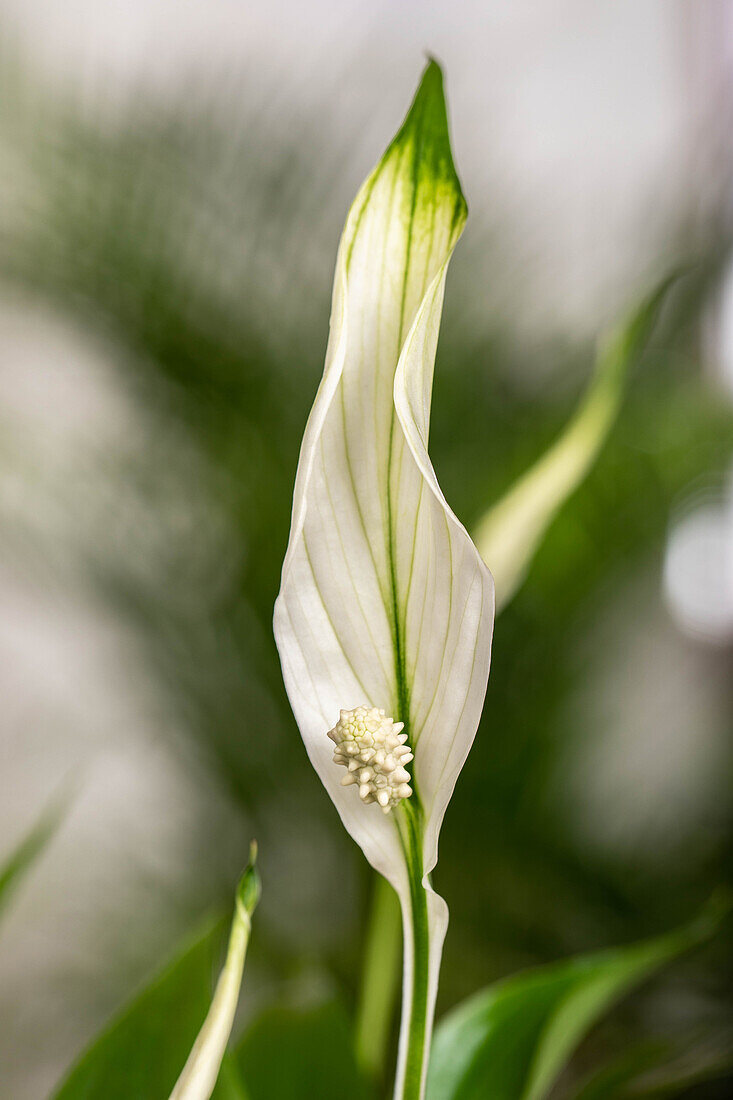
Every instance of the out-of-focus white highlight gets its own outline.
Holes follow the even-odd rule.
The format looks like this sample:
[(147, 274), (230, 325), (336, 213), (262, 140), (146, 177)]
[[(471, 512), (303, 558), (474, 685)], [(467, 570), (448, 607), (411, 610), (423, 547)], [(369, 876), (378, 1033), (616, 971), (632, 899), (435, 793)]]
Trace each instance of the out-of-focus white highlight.
[(733, 401), (733, 265), (729, 265), (720, 287), (718, 305), (713, 323), (713, 331), (711, 335), (711, 342), (713, 346), (713, 354), (718, 373), (730, 397)]
[(724, 644), (733, 640), (733, 493), (729, 493), (728, 499), (720, 503), (705, 503), (678, 521), (671, 531), (668, 542), (664, 567), (664, 590), (669, 609), (678, 625), (689, 635), (714, 643)]
[[(649, 868), (694, 857), (697, 861), (718, 841), (725, 822), (730, 755), (725, 721), (727, 678), (703, 647), (691, 643), (674, 625), (655, 597), (650, 573), (645, 568), (610, 596), (605, 607), (599, 608), (587, 633), (578, 640), (578, 661), (584, 671), (560, 721), (563, 730), (572, 731), (557, 759), (554, 800), (581, 849)], [(628, 630), (632, 616), (637, 621), (634, 631)]]

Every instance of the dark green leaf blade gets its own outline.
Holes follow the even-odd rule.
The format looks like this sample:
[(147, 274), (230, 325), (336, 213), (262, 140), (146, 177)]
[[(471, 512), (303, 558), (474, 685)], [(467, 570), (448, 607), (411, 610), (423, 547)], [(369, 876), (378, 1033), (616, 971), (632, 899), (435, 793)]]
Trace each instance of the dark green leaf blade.
[(718, 925), (725, 910), (715, 901), (695, 923), (663, 936), (635, 945), (574, 958), (524, 973), (501, 982), (469, 999), (448, 1015), (436, 1030), (428, 1079), (428, 1100), (540, 1100), (545, 1097), (560, 1071), (582, 1037), (611, 1005), (661, 966), (709, 936)]
[[(80, 1058), (54, 1096), (55, 1100), (167, 1100), (209, 1009), (212, 986), (212, 963), (221, 941), (221, 927), (217, 925), (187, 945), (171, 962), (114, 1020)], [(226, 1056), (212, 1100), (246, 1100), (233, 1058)]]
[[(709, 1035), (699, 1036), (686, 1046), (658, 1040), (635, 1046), (625, 1051), (614, 1061), (600, 1068), (573, 1093), (573, 1100), (663, 1100), (685, 1094), (695, 1086), (708, 1082), (724, 1083), (733, 1081), (733, 1052), (728, 1031), (722, 1036)], [(714, 1095), (729, 1095), (722, 1090)]]
[(345, 1011), (338, 1002), (333, 1001), (306, 1008), (271, 1008), (255, 1020), (245, 1033), (237, 1049), (238, 1061), (250, 1100), (308, 1100), (317, 1096), (318, 1100), (373, 1100), (372, 1088), (359, 1073), (353, 1048), (352, 1029)]

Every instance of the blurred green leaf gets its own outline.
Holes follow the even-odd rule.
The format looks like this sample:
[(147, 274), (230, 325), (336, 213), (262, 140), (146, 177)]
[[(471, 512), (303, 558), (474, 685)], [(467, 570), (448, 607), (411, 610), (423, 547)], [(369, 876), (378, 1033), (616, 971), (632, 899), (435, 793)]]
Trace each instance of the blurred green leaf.
[(321, 1100), (372, 1100), (373, 1094), (369, 1085), (359, 1073), (354, 1052), (352, 1028), (344, 1008), (338, 1002), (329, 1002), (312, 1007), (299, 1009), (282, 1007), (268, 1010), (249, 1026), (237, 1049), (238, 1060), (250, 1100), (311, 1100), (314, 1096)]
[(559, 438), (483, 517), (477, 525), (473, 539), (495, 578), (497, 611), (507, 604), (522, 582), (543, 536), (560, 507), (586, 476), (614, 424), (621, 405), (630, 369), (646, 343), (664, 297), (675, 276), (669, 276), (618, 326), (600, 342), (594, 376), (576, 411)]
[[(209, 1009), (212, 984), (212, 958), (220, 942), (221, 928), (211, 928), (180, 952), (166, 968), (118, 1016), (84, 1054), (54, 1095), (54, 1100), (163, 1100), (170, 1094)], [(215, 1100), (245, 1100), (246, 1096), (234, 1061), (228, 1054), (224, 1059), (218, 1083), (212, 1095)]]
[(428, 1079), (428, 1100), (540, 1100), (545, 1097), (560, 1071), (582, 1037), (614, 1002), (668, 961), (712, 935), (728, 907), (714, 900), (697, 921), (674, 932), (634, 945), (570, 959), (508, 978), (471, 998), (448, 1015), (436, 1030)]
[(0, 867), (0, 914), (4, 910), (13, 891), (24, 874), (43, 851), (54, 834), (66, 809), (66, 798), (49, 807), (26, 836)]
[(624, 1050), (618, 1058), (596, 1070), (573, 1094), (573, 1100), (611, 1100), (626, 1095), (629, 1084), (647, 1070), (659, 1064), (669, 1057), (669, 1043), (647, 1042), (633, 1045), (630, 1049)]
[(721, 1043), (709, 1035), (702, 1042), (693, 1042), (689, 1049), (675, 1049), (674, 1043), (656, 1041), (637, 1044), (626, 1050), (616, 1059), (591, 1075), (572, 1095), (574, 1100), (660, 1100), (681, 1095), (694, 1086), (707, 1082), (716, 1082), (729, 1075), (733, 1064), (733, 1052), (728, 1034)]

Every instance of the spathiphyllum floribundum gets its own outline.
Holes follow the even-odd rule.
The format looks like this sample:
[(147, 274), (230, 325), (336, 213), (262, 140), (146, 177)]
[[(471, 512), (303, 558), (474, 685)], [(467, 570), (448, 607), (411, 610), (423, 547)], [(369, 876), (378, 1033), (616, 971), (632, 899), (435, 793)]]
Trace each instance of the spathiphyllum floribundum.
[(427, 450), (434, 360), (448, 263), (465, 221), (466, 206), (452, 160), (440, 68), (431, 61), (404, 124), (358, 194), (348, 216), (337, 259), (329, 342), (324, 373), (305, 431), (296, 478), (291, 531), (275, 613), (275, 631), (286, 687), (308, 754), (348, 830), (375, 869), (387, 878), (400, 897), (404, 928), (403, 1012), (395, 1095), (402, 1100), (422, 1097), (447, 908), (429, 885), (444, 813), (477, 728), (487, 684), (494, 605), (492, 579), (467, 533), (442, 496)]

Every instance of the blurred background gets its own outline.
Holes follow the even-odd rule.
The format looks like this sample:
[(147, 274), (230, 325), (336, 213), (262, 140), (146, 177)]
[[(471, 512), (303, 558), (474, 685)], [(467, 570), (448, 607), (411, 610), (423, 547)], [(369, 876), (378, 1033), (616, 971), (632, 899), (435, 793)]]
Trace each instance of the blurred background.
[[(431, 451), (446, 496), (468, 528), (560, 431), (591, 371), (595, 336), (673, 266), (689, 266), (633, 379), (621, 418), (596, 467), (553, 524), (522, 590), (497, 621), (492, 672), (482, 724), (445, 822), (436, 885), (451, 905), (439, 1010), (491, 980), (528, 965), (658, 932), (690, 917), (730, 872), (733, 612), (733, 271), (728, 256), (733, 198), (733, 6), (725, 0), (463, 0), (459, 2), (163, 0), (1, 0), (0, 30), (0, 857), (9, 852), (54, 798), (71, 800), (58, 832), (4, 915), (0, 935), (0, 1093), (15, 1100), (44, 1098), (83, 1046), (207, 912), (227, 908), (252, 835), (259, 839), (264, 890), (245, 986), (244, 1017), (272, 1003), (354, 1002), (371, 878), (309, 765), (283, 691), (271, 629), (301, 433), (322, 371), (336, 243), (351, 199), (405, 113), (428, 50), (444, 63), (458, 169), (471, 210), (467, 229), (452, 265), (436, 375)], [(696, 1099), (731, 1095), (731, 957), (720, 937), (623, 1005), (580, 1049), (573, 1081), (642, 1038), (680, 1055)]]

